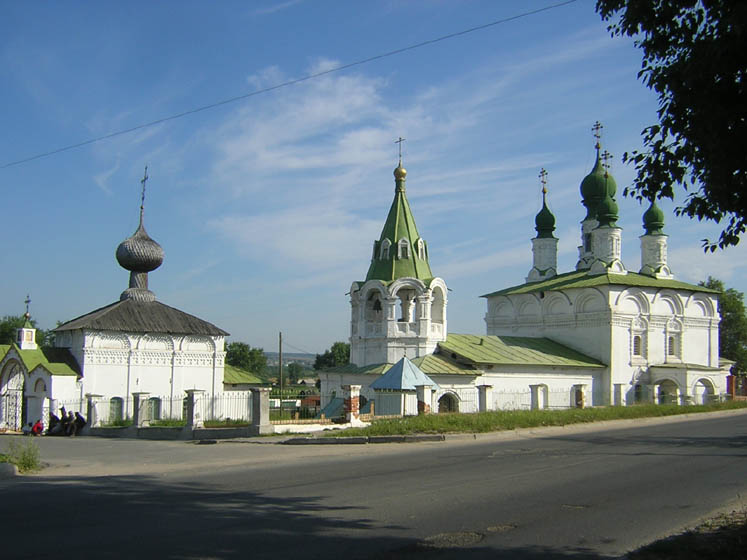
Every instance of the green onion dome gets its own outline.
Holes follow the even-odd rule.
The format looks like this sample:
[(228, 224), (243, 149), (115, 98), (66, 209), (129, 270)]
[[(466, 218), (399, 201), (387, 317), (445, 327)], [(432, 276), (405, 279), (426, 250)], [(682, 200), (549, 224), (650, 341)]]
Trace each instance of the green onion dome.
[(603, 166), (600, 155), (600, 149), (598, 145), (595, 164), (592, 170), (582, 181), (580, 186), (580, 190), (583, 205), (587, 208), (587, 215), (585, 219), (598, 219), (597, 214), (598, 206), (607, 195), (614, 197), (616, 193), (616, 184), (614, 179)]
[(597, 210), (597, 219), (599, 223), (599, 226), (616, 227), (616, 221), (618, 218), (618, 206), (608, 191), (599, 204)]
[(655, 200), (652, 200), (649, 208), (643, 215), (643, 225), (646, 235), (663, 235), (664, 219), (664, 213), (656, 204)]
[(546, 205), (546, 189), (543, 188), (543, 203), (542, 208), (535, 218), (535, 228), (537, 232), (537, 238), (553, 238), (553, 232), (555, 229), (555, 217)]

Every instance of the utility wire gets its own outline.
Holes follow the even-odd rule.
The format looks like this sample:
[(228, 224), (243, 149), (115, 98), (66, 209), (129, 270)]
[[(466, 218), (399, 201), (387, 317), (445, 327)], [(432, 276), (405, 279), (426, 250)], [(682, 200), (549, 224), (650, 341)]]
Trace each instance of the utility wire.
[(242, 100), (265, 93), (358, 66), (454, 38), (533, 15), (565, 6), (573, 3), (578, 0), (566, 0), (561, 2), (456, 32), (349, 63), (261, 89), (175, 114), (152, 121), (73, 144), (4, 164), (0, 168), (4, 169), (60, 153), (153, 126)]

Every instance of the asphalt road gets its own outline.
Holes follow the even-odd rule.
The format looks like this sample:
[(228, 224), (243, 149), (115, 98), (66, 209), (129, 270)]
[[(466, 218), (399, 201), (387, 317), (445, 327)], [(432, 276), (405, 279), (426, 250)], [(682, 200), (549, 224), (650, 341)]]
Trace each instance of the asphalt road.
[(688, 526), (710, 513), (740, 501), (747, 488), (747, 414), (740, 412), (682, 419), (618, 424), (616, 429), (581, 427), (455, 438), (439, 443), (293, 447), (258, 443), (220, 443), (216, 445), (125, 440), (38, 438), (43, 458), (51, 464), (41, 475), (0, 481), (0, 529), (2, 558), (343, 558), (597, 558), (617, 555)]

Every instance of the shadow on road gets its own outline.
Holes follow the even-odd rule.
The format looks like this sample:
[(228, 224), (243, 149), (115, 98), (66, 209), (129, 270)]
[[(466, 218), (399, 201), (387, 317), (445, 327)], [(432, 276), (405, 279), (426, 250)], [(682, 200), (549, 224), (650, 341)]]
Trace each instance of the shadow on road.
[(322, 496), (277, 498), (246, 491), (218, 490), (195, 483), (176, 483), (153, 477), (124, 476), (120, 477), (88, 477), (71, 481), (57, 478), (22, 477), (3, 484), (1, 506), (3, 543), (2, 558), (134, 558), (188, 559), (279, 558), (292, 556), (299, 558), (431, 559), (460, 557), (466, 559), (497, 558), (551, 559), (556, 558), (597, 558), (581, 550), (561, 551), (540, 548), (508, 550), (504, 553), (477, 545), (463, 548), (436, 548), (424, 545), (408, 535), (408, 528), (384, 525), (362, 516), (366, 507), (330, 506)]

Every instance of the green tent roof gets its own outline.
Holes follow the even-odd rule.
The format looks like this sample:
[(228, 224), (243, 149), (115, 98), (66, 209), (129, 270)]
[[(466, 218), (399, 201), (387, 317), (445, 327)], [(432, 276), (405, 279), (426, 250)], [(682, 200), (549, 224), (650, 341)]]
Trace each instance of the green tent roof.
[(486, 297), (501, 295), (512, 295), (545, 291), (554, 291), (575, 288), (597, 287), (607, 285), (615, 285), (637, 287), (650, 287), (660, 289), (666, 288), (711, 293), (718, 293), (720, 292), (705, 287), (669, 279), (660, 279), (632, 272), (625, 274), (604, 273), (596, 275), (589, 275), (587, 270), (581, 270), (558, 275), (546, 280), (523, 284), (507, 288), (481, 296)]
[[(379, 239), (374, 244), (374, 252), (367, 275), (365, 280), (378, 279), (388, 283), (398, 278), (409, 277), (425, 280), (433, 277), (428, 260), (427, 245), (420, 237), (405, 193), (406, 171), (400, 164), (394, 171), (396, 187), (394, 199)], [(400, 250), (398, 244), (403, 239), (407, 241), (407, 246), (404, 250)], [(423, 250), (419, 251), (418, 245), (419, 239), (423, 245)]]
[(266, 382), (251, 372), (225, 363), (224, 368), (224, 372), (223, 383), (228, 384), (266, 384)]
[(30, 372), (40, 365), (52, 375), (69, 376), (76, 376), (80, 374), (80, 368), (76, 360), (67, 348), (40, 348), (33, 350), (27, 349), (22, 351), (16, 344), (11, 345), (0, 345), (0, 360), (3, 359), (11, 348), (15, 349), (28, 372)]

